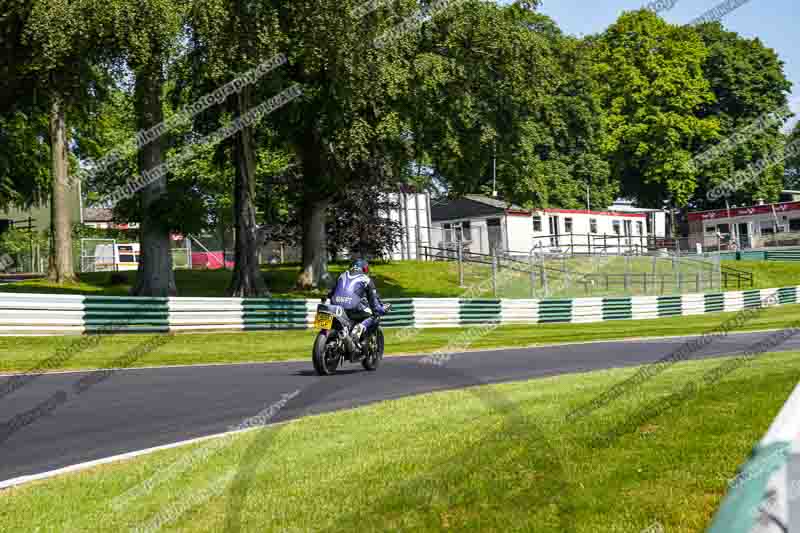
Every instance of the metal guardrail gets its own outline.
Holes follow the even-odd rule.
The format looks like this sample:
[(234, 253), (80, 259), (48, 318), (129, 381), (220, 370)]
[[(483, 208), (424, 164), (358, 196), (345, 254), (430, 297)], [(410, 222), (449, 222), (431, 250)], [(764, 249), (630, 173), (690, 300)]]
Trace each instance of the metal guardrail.
[[(754, 274), (750, 272), (725, 265), (720, 264), (719, 267), (722, 280), (721, 288), (735, 288), (739, 289), (746, 288), (752, 288), (754, 285)], [(683, 257), (679, 260), (685, 263), (701, 265), (700, 268), (712, 268), (715, 266), (706, 262), (697, 260), (690, 257)]]
[[(691, 258), (679, 257), (680, 262), (696, 268), (695, 272), (688, 273), (679, 271), (659, 274), (646, 272), (606, 273), (602, 274), (592, 273), (572, 272), (565, 267), (559, 269), (542, 261), (534, 261), (534, 251), (543, 252), (542, 247), (536, 247), (527, 253), (508, 251), (501, 255), (495, 256), (470, 252), (456, 246), (449, 248), (423, 247), (426, 260), (439, 260), (459, 262), (460, 268), (460, 283), (463, 287), (463, 263), (481, 264), (501, 270), (505, 268), (531, 275), (531, 298), (536, 288), (547, 290), (548, 284), (556, 281), (582, 285), (584, 294), (589, 295), (594, 287), (603, 287), (608, 290), (621, 288), (627, 290), (639, 289), (647, 293), (651, 290), (663, 295), (668, 291), (694, 290), (698, 292), (708, 289), (737, 289), (752, 288), (754, 284), (754, 275), (750, 272)], [(529, 261), (516, 259), (528, 255)], [(562, 258), (573, 257), (568, 254), (560, 254)]]
[[(662, 250), (666, 250), (676, 253), (694, 252), (688, 238), (659, 237), (648, 235), (602, 234), (569, 233), (535, 236), (533, 238), (535, 247), (540, 247), (544, 250), (571, 255), (645, 255)], [(717, 249), (721, 246), (718, 242)]]

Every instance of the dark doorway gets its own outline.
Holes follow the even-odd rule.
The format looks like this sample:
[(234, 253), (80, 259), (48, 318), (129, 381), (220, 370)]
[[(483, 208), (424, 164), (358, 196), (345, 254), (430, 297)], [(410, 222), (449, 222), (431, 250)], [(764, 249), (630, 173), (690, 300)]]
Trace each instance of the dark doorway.
[(737, 226), (739, 241), (740, 249), (746, 249), (751, 247), (749, 231), (748, 232), (749, 223), (739, 223)]
[(487, 230), (489, 249), (492, 254), (503, 250), (503, 235), (501, 221), (499, 218), (489, 218), (487, 221)]
[(556, 215), (551, 215), (548, 219), (549, 228), (549, 232), (551, 236), (550, 241), (551, 246), (555, 247), (559, 246), (559, 237), (560, 233), (559, 224), (559, 217)]

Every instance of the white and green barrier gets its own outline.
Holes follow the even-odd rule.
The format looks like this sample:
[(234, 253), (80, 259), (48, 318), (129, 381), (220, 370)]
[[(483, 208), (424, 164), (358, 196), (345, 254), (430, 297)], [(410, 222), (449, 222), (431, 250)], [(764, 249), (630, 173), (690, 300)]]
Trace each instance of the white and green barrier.
[[(304, 329), (311, 327), (319, 300), (251, 298), (153, 298), (25, 294), (0, 293), (0, 334), (9, 335), (32, 334), (70, 334), (118, 332), (150, 332), (220, 330), (259, 330)], [(764, 301), (774, 301), (778, 304), (798, 303), (798, 287), (781, 288), (670, 296), (648, 296), (562, 299), (489, 299), (421, 298), (387, 299), (395, 308), (384, 320), (385, 327), (440, 328), (487, 324), (587, 323), (614, 320), (645, 319), (729, 311), (760, 307)]]
[(764, 533), (771, 532), (800, 533), (800, 385), (798, 385), (759, 444), (755, 446), (748, 461), (740, 468), (735, 478), (730, 482), (728, 492), (709, 529), (709, 533)]

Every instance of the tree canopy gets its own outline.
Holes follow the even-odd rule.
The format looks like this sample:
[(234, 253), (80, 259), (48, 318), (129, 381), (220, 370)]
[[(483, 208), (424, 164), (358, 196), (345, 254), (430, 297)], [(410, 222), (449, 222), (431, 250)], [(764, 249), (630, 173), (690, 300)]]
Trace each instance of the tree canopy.
[[(436, 196), (491, 192), (495, 180), (500, 197), (526, 207), (583, 208), (589, 195), (593, 209), (605, 209), (620, 195), (644, 207), (717, 207), (724, 199), (708, 199), (708, 192), (757, 161), (778, 152), (799, 136), (797, 128), (788, 138), (779, 132), (790, 87), (779, 56), (757, 39), (747, 39), (716, 24), (673, 26), (648, 9), (624, 13), (602, 33), (580, 38), (564, 35), (556, 22), (537, 11), (538, 1), (506, 4), (469, 0), (442, 5), (410, 0), (361, 4), (358, 0), (74, 0), (10, 0), (0, 18), (0, 205), (25, 205), (51, 198), (60, 206), (66, 175), (127, 145), (114, 164), (87, 175), (83, 190), (87, 205), (169, 161), (182, 162), (114, 206), (118, 218), (141, 223), (142, 258), (135, 295), (176, 295), (170, 255), (170, 235), (216, 230), (233, 236), (236, 270), (228, 293), (245, 297), (268, 294), (258, 266), (258, 249), (265, 238), (298, 243), (303, 249), (298, 285), (314, 288), (326, 284), (328, 258), (343, 251), (370, 256), (386, 255), (399, 235), (397, 225), (383, 221), (397, 189), (426, 188)], [(800, 165), (794, 155), (732, 192), (729, 200), (737, 204), (776, 199), (783, 184), (797, 186)], [(239, 122), (251, 110), (291, 87), (297, 95), (251, 124)], [(244, 84), (242, 74), (277, 56), (282, 61)], [(63, 244), (71, 237), (70, 221), (60, 216), (53, 239)], [(209, 134), (237, 126), (216, 144), (198, 145)], [(133, 142), (138, 132), (156, 127), (162, 131), (144, 143)], [(199, 102), (207, 102), (189, 118), (175, 123), (170, 120)], [(238, 84), (219, 99), (204, 98), (227, 84)]]

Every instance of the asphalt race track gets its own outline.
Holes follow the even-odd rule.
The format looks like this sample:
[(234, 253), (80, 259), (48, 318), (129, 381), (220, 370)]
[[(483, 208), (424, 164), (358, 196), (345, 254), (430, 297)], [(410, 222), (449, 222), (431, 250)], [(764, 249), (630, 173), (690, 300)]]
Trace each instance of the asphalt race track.
[[(0, 445), (0, 481), (202, 436), (224, 432), (280, 400), (283, 394), (301, 391), (269, 421), (274, 422), (437, 390), (642, 364), (666, 356), (690, 338), (676, 338), (643, 341), (617, 341), (455, 354), (443, 368), (421, 363), (422, 357), (387, 357), (377, 372), (364, 372), (360, 365), (346, 364), (337, 376), (322, 378), (315, 375), (310, 361), (300, 362), (121, 370), (76, 396), (73, 385), (88, 373), (84, 372), (44, 375), (0, 399), (0, 441), (11, 420), (35, 409), (61, 390), (68, 392), (67, 400), (12, 433)], [(770, 333), (744, 333), (716, 339), (694, 355), (694, 359), (741, 353)], [(800, 350), (800, 335), (773, 350)], [(0, 389), (8, 378), (1, 377)]]

